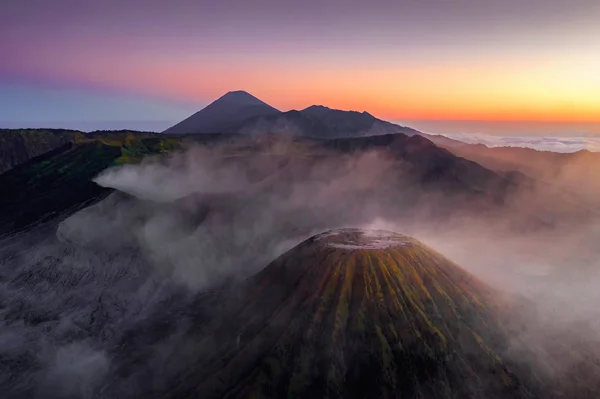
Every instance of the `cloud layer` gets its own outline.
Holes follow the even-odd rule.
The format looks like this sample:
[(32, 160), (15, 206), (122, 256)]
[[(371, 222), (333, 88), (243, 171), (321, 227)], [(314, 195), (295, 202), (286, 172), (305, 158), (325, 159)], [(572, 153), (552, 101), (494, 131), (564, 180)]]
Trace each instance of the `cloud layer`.
[(459, 134), (443, 134), (447, 137), (469, 143), (477, 143), (484, 144), (490, 147), (500, 147), (505, 146), (533, 148), (538, 150), (568, 153), (583, 150), (595, 151), (596, 152), (600, 151), (600, 136), (592, 135), (539, 137), (541, 136), (504, 136), (477, 134), (457, 133)]

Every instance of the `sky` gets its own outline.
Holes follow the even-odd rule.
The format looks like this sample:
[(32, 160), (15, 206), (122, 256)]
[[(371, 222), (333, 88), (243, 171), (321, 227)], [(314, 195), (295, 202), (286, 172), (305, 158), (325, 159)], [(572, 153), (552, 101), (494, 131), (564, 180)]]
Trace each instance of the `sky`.
[(600, 134), (600, 0), (376, 0), (372, 1), (336, 0), (251, 0), (114, 0), (92, 1), (68, 0), (1, 0), (0, 5), (0, 127), (73, 127), (85, 130), (116, 127), (161, 130), (191, 114), (229, 90), (246, 90), (281, 110), (300, 109), (315, 103), (341, 109), (367, 110), (380, 118), (397, 121), (531, 121), (544, 123), (560, 121), (561, 134)]

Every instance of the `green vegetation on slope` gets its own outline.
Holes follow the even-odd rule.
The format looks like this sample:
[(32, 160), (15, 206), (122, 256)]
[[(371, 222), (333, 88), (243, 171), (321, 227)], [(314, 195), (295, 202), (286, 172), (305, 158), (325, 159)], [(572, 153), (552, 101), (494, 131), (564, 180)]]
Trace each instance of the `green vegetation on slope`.
[(139, 162), (145, 155), (170, 152), (181, 148), (181, 139), (177, 136), (166, 137), (156, 133), (123, 130), (115, 131), (100, 131), (89, 133), (74, 130), (52, 129), (0, 129), (0, 173), (7, 171), (34, 158), (56, 149), (68, 143), (77, 144), (92, 142), (100, 142), (108, 146), (122, 148), (122, 157), (116, 162), (119, 164), (124, 163)]
[(164, 154), (181, 149), (181, 143), (175, 138), (168, 137), (164, 138), (149, 134), (136, 134), (132, 132), (112, 132), (110, 133), (96, 133), (86, 136), (75, 133), (65, 136), (67, 140), (61, 145), (42, 154), (28, 159), (19, 165), (5, 172), (0, 175), (0, 187), (2, 191), (0, 198), (0, 232), (13, 231), (35, 224), (51, 220), (61, 215), (65, 216), (104, 197), (112, 191), (97, 185), (91, 180), (106, 168), (122, 164), (139, 162), (144, 156)]
[(146, 155), (162, 154), (166, 154), (181, 150), (183, 146), (179, 140), (172, 138), (148, 138), (140, 140), (130, 133), (122, 142), (117, 144), (121, 149), (121, 155), (115, 162), (116, 164), (139, 163)]
[(0, 129), (0, 173), (6, 171), (35, 157), (60, 147), (67, 143), (77, 142), (84, 139), (85, 134), (79, 131), (56, 129)]
[(236, 304), (226, 307), (222, 319), (201, 328), (195, 342), (205, 350), (179, 384), (177, 397), (228, 398), (464, 398), (529, 398), (534, 396), (526, 383), (530, 376), (517, 375), (500, 355), (508, 340), (500, 334), (501, 321), (495, 292), (443, 257), (411, 238), (393, 234), (399, 245), (369, 246), (370, 238), (363, 242), (359, 230), (343, 230), (315, 237), (288, 252), (246, 283)]
[(44, 155), (34, 158), (19, 166), (0, 175), (0, 184), (3, 194), (0, 198), (0, 231), (13, 230), (48, 221), (62, 214), (71, 212), (107, 195), (110, 191), (95, 184), (92, 179), (104, 169), (113, 164), (120, 155), (120, 148), (107, 146), (97, 142), (77, 144), (68, 143)]

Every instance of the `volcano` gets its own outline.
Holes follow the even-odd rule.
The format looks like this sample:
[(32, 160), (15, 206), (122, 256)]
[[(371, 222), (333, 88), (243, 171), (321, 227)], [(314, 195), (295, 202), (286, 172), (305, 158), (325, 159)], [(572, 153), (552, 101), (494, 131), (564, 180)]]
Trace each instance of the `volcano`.
[(507, 343), (501, 332), (501, 295), (450, 261), (413, 238), (390, 232), (353, 229), (340, 229), (314, 236), (282, 255), (263, 270), (226, 295), (221, 292), (214, 303), (223, 302), (215, 317), (205, 319), (189, 331), (179, 350), (174, 352), (166, 363), (181, 368), (161, 396), (183, 398), (368, 398), (531, 398), (535, 389), (501, 355)]
[(171, 134), (214, 133), (220, 133), (229, 131), (249, 118), (272, 115), (280, 113), (280, 111), (255, 97), (249, 93), (237, 90), (239, 91), (230, 91), (201, 110), (163, 132)]

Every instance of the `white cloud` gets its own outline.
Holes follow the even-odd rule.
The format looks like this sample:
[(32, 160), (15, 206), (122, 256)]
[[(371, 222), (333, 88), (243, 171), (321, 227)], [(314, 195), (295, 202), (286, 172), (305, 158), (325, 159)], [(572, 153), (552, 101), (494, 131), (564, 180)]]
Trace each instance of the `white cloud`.
[(600, 152), (600, 135), (574, 136), (554, 136), (550, 137), (532, 136), (505, 136), (463, 133), (457, 134), (445, 134), (445, 136), (454, 139), (469, 143), (480, 143), (492, 147), (508, 146), (533, 148), (538, 150), (542, 150), (558, 152), (574, 152), (585, 149)]

